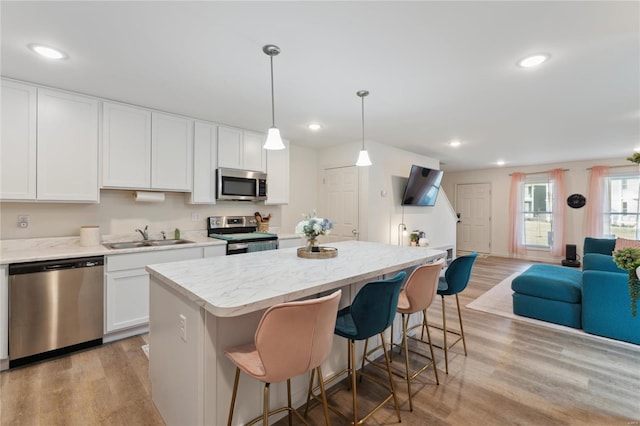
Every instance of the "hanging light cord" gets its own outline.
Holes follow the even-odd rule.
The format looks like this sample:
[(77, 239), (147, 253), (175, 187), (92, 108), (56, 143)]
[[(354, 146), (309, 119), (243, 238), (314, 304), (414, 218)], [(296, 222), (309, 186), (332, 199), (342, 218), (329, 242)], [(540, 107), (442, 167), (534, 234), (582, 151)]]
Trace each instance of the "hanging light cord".
[(271, 79), (271, 87), (272, 107), (272, 127), (275, 127), (275, 109), (274, 92), (274, 88), (273, 67), (273, 56), (270, 56)]
[(362, 103), (362, 150), (364, 150), (364, 140), (365, 136), (364, 131), (364, 96), (361, 97)]

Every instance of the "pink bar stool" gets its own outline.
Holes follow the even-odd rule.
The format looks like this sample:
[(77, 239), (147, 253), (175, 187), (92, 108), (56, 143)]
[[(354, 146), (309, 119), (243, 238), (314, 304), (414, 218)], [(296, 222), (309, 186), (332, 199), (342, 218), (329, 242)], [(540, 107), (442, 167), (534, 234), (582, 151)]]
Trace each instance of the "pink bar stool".
[[(311, 371), (317, 372), (319, 386), (321, 391), (326, 424), (330, 424), (323, 378), (320, 366), (326, 359), (331, 351), (338, 307), (341, 295), (341, 289), (330, 295), (316, 299), (278, 304), (268, 309), (263, 316), (258, 326), (253, 343), (227, 349), (224, 354), (236, 365), (235, 380), (227, 425), (231, 426), (241, 369), (250, 376), (264, 383), (263, 399), (263, 414), (247, 424), (251, 425), (261, 420), (263, 425), (268, 426), (268, 416), (284, 411), (289, 411), (289, 424), (292, 420), (291, 413), (295, 414), (303, 423), (308, 424), (291, 405), (291, 393), (290, 378)], [(269, 411), (269, 384), (287, 380), (288, 406)]]

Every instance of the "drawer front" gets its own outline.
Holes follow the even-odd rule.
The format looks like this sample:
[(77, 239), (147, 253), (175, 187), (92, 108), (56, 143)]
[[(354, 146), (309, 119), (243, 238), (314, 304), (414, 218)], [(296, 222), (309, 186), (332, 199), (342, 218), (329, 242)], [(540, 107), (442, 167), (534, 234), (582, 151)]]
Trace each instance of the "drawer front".
[(185, 248), (170, 250), (155, 251), (114, 255), (108, 255), (105, 262), (107, 272), (139, 268), (143, 268), (147, 265), (202, 258), (203, 254), (202, 247)]

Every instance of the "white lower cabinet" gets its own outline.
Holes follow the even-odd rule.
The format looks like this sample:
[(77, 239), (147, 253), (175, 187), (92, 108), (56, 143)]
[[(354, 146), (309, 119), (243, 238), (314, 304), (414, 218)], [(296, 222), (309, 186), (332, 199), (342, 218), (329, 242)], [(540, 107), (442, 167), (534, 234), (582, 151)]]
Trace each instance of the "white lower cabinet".
[(149, 277), (145, 269), (145, 265), (203, 258), (203, 247), (191, 247), (178, 249), (112, 255), (106, 256), (105, 269), (105, 321), (104, 325), (105, 337), (112, 333), (147, 325), (149, 320)]
[(149, 302), (148, 275), (144, 268), (138, 269), (108, 273), (106, 275), (106, 280), (105, 323), (105, 332), (111, 332), (148, 323), (149, 315)]

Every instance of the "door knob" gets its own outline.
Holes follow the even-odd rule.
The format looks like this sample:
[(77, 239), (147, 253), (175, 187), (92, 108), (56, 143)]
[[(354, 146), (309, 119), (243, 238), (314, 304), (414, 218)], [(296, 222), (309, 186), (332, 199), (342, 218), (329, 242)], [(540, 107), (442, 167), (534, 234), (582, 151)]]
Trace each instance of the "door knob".
[(359, 233), (360, 232), (356, 229), (353, 229), (352, 232), (353, 235), (358, 235)]

